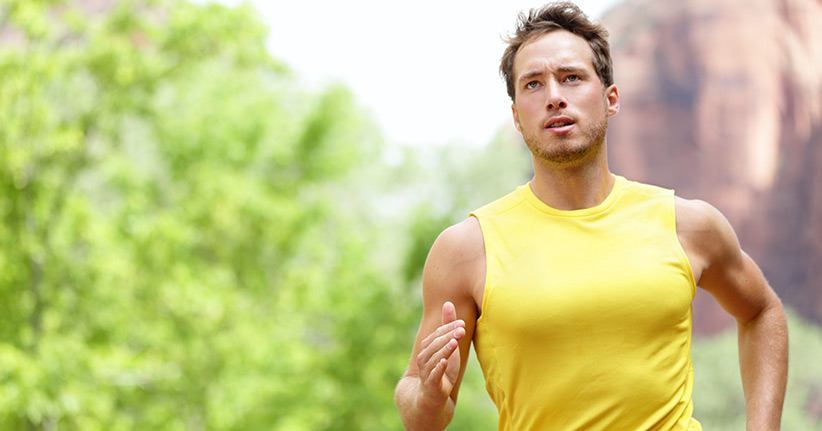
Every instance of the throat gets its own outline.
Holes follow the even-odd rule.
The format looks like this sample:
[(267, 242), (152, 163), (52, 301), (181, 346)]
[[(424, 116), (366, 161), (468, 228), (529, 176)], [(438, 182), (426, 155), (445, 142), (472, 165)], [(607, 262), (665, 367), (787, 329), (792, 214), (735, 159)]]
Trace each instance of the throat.
[(541, 201), (550, 207), (558, 210), (569, 211), (586, 209), (595, 207), (603, 203), (613, 191), (616, 181), (614, 175), (608, 171), (606, 164), (604, 172), (583, 174), (578, 172), (574, 174), (560, 174), (555, 170), (551, 170), (553, 175), (535, 171), (534, 179), (528, 184), (534, 195)]

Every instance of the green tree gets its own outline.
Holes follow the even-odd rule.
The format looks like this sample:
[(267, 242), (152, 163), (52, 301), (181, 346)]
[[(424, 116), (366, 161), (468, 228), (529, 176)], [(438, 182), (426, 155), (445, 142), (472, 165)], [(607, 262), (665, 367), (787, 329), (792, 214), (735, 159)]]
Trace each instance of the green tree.
[(394, 262), (371, 247), (380, 241), (379, 232), (368, 224), (367, 195), (355, 191), (382, 147), (379, 135), (344, 87), (333, 85), (317, 94), (300, 91), (298, 79), (264, 50), (265, 29), (249, 6), (198, 5), (175, 0), (113, 2), (101, 12), (82, 2), (9, 0), (0, 5), (0, 218), (0, 429), (310, 430), (398, 428), (390, 393), (406, 358), (407, 338), (395, 334), (409, 316), (390, 305), (408, 303), (408, 288), (387, 272)]

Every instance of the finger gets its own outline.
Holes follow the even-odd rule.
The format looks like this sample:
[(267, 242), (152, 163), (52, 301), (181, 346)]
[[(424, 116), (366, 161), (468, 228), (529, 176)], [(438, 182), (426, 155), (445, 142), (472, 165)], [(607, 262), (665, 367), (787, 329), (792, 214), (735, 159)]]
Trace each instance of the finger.
[(458, 341), (465, 336), (465, 328), (459, 327), (452, 331), (435, 338), (431, 341), (429, 345), (425, 347), (421, 353), (425, 353), (425, 356), (432, 356), (443, 349), (449, 342), (454, 341), (455, 346)]
[(456, 312), (454, 304), (447, 300), (443, 305), (442, 312), (442, 324), (445, 325), (452, 322), (456, 320)]
[(446, 359), (442, 359), (436, 363), (431, 372), (428, 376), (423, 382), (426, 386), (435, 390), (439, 389), (443, 377), (447, 368), (448, 363)]
[(417, 358), (418, 364), (418, 368), (425, 374), (429, 373), (436, 363), (443, 359), (448, 360), (458, 347), (458, 339), (462, 338), (465, 334), (464, 328), (458, 328), (451, 334), (447, 334), (438, 338), (427, 348), (419, 354)]
[(464, 328), (466, 323), (462, 320), (457, 320), (446, 324), (439, 327), (432, 333), (427, 337), (421, 341), (420, 346), (423, 350), (434, 341), (434, 340), (455, 330), (458, 328)]
[(449, 360), (456, 351), (458, 351), (458, 341), (451, 339), (434, 355), (429, 362), (424, 365), (421, 369), (423, 371), (420, 375), (424, 377), (423, 382), (438, 388), (440, 382), (447, 370), (449, 362)]

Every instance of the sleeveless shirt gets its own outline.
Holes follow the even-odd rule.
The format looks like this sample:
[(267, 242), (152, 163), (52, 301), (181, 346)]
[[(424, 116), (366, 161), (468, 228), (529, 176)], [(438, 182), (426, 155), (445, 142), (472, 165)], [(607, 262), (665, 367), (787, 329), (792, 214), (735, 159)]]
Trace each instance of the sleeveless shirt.
[(588, 209), (562, 211), (549, 207), (534, 195), (529, 185), (521, 186), (506, 196), (471, 213), (480, 223), (486, 251), (486, 285), (473, 341), (489, 394), (499, 410), (499, 431), (559, 430), (568, 431), (675, 431), (702, 430), (698, 422), (692, 418), (691, 305), (696, 288), (691, 267), (677, 237), (673, 191), (631, 181), (616, 175), (615, 185), (603, 203)]

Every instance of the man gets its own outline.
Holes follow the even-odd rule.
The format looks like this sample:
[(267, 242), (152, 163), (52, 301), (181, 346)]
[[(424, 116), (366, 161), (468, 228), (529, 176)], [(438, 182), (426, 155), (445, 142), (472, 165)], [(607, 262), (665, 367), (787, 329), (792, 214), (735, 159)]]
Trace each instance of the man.
[(423, 271), (424, 312), (408, 369), (396, 388), (396, 402), (405, 427), (410, 430), (442, 430), (451, 421), (472, 340), (491, 395), (500, 412), (499, 430), (544, 430), (701, 430), (699, 422), (692, 417), (691, 304), (697, 284), (711, 294), (738, 322), (740, 368), (746, 402), (748, 430), (779, 430), (787, 373), (787, 329), (782, 305), (751, 258), (741, 250), (734, 232), (723, 216), (707, 203), (677, 197), (669, 190), (633, 182), (609, 172), (606, 153), (607, 120), (619, 111), (619, 92), (614, 84), (606, 30), (591, 22), (573, 3), (553, 3), (522, 16), (500, 64), (512, 102), (513, 119), (532, 154), (534, 177), (528, 184), (471, 214), (467, 219), (445, 230), (434, 242)]

